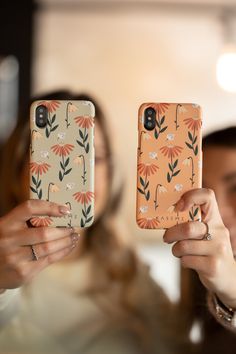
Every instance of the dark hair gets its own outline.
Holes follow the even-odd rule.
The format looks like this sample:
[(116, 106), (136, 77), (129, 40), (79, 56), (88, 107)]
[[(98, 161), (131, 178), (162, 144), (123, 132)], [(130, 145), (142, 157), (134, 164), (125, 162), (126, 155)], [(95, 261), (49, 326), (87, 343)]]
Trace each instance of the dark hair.
[(210, 146), (217, 146), (229, 148), (236, 148), (236, 126), (232, 126), (227, 128), (218, 130), (210, 133), (204, 136), (203, 139), (202, 143), (203, 149)]
[[(207, 290), (202, 284), (197, 274), (194, 270), (182, 268), (181, 271), (181, 294), (182, 310), (188, 314), (188, 319), (189, 331), (196, 321), (200, 326), (202, 335), (202, 340), (196, 347), (194, 353), (213, 354), (231, 354), (235, 353), (236, 343), (236, 338), (235, 334), (226, 329), (215, 320), (208, 310), (206, 304)], [(227, 128), (218, 130), (210, 133), (204, 136), (202, 143), (203, 150), (209, 147), (213, 147), (236, 148), (236, 126), (232, 126)]]

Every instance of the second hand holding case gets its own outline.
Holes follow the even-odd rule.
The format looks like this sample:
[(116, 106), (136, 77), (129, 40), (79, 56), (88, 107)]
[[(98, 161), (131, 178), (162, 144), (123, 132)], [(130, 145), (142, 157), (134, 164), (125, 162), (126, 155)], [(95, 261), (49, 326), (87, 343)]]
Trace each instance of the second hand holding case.
[[(136, 215), (136, 220), (139, 227), (146, 229), (165, 229), (180, 223), (191, 221), (201, 220), (200, 206), (192, 206), (191, 210), (177, 213), (175, 210), (175, 205), (183, 193), (191, 189), (200, 188), (202, 181), (202, 149), (201, 145), (202, 137), (202, 115), (200, 106), (195, 104), (183, 103), (144, 103), (139, 107), (138, 124), (138, 149)], [(145, 115), (148, 109), (155, 112), (155, 127), (151, 130), (146, 129), (144, 125)]]

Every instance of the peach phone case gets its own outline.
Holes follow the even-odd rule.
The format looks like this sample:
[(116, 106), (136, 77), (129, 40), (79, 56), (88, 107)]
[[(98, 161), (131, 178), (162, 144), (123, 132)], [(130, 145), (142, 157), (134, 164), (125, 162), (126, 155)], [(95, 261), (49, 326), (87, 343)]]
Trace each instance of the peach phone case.
[[(191, 189), (200, 188), (202, 181), (202, 146), (201, 148), (202, 134), (201, 130), (202, 122), (202, 112), (200, 106), (196, 104), (176, 103), (144, 103), (139, 107), (138, 122), (138, 147), (136, 217), (137, 223), (140, 228), (149, 229), (165, 229), (171, 227), (176, 224), (190, 221), (201, 220), (201, 215), (199, 206), (195, 206), (188, 211), (175, 213), (175, 205), (183, 193)], [(153, 107), (156, 111), (156, 126), (154, 130), (150, 131), (146, 130), (144, 126), (144, 112), (147, 107)]]
[[(31, 219), (31, 223), (35, 226), (82, 227), (87, 227), (91, 225), (93, 221), (94, 211), (94, 123), (95, 109), (93, 104), (88, 101), (36, 101), (31, 105), (30, 118), (30, 134), (31, 138), (30, 153), (30, 199), (40, 199), (68, 205), (71, 210), (71, 216), (59, 217), (35, 216)], [(47, 107), (49, 113), (46, 128), (40, 128), (36, 125), (35, 118), (35, 111), (38, 105), (43, 105)]]

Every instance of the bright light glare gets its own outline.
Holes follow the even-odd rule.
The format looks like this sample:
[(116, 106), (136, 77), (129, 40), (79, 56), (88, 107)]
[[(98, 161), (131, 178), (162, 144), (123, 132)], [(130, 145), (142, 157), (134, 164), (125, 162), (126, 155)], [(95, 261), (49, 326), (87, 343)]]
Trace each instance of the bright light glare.
[(236, 93), (236, 51), (234, 52), (230, 52), (222, 54), (219, 58), (217, 62), (216, 75), (217, 73), (217, 80), (220, 86), (226, 91)]

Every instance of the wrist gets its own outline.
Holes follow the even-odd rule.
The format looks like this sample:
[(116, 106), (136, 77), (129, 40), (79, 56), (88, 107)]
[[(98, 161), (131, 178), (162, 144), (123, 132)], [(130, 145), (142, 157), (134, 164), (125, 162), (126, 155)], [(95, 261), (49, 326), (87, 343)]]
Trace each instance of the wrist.
[(218, 295), (216, 295), (217, 297), (221, 302), (223, 304), (228, 308), (234, 310), (232, 311), (236, 311), (236, 299), (232, 300), (222, 296)]
[(232, 328), (236, 328), (236, 311), (232, 308), (228, 306), (219, 299), (216, 294), (211, 293), (213, 294), (209, 294), (208, 299), (208, 305), (211, 312), (215, 316), (217, 320), (227, 327)]
[(234, 309), (232, 310), (236, 310), (236, 284), (235, 280), (236, 272), (236, 263), (234, 260), (233, 265), (233, 267), (227, 271), (229, 272), (222, 276), (223, 280), (224, 280), (222, 285), (221, 283), (221, 287), (218, 287), (218, 289), (214, 289), (217, 291), (213, 291), (220, 301), (228, 307)]
[(215, 292), (215, 296), (227, 307), (233, 309), (235, 312), (236, 310), (236, 290), (234, 291), (233, 292), (231, 287), (230, 296), (227, 292), (227, 294), (219, 292)]
[(0, 289), (0, 294), (3, 294), (6, 290), (7, 289)]

